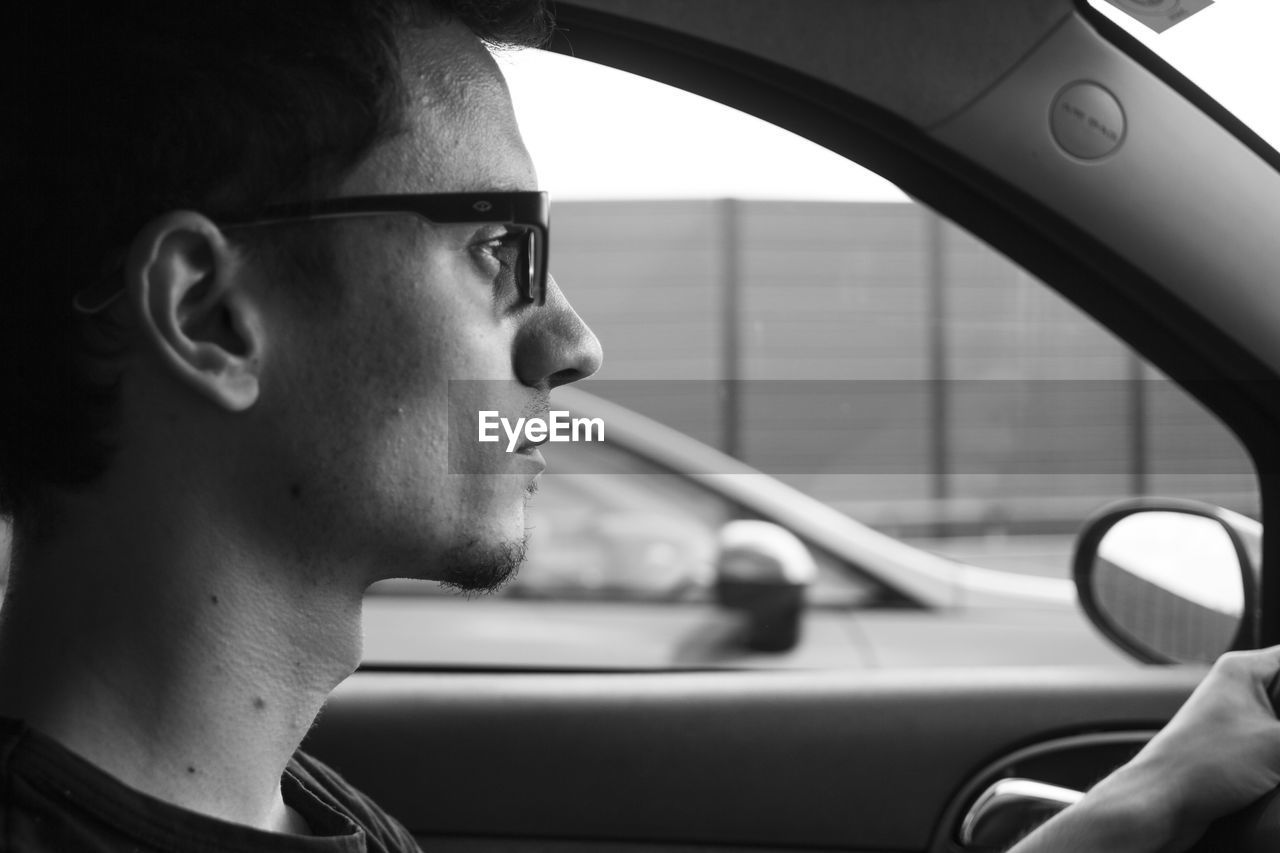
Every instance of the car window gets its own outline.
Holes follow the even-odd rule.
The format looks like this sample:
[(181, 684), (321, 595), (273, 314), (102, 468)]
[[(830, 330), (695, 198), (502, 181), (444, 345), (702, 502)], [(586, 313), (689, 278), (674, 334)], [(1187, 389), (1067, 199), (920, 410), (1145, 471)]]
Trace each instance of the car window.
[[(1117, 498), (1150, 494), (1207, 501), (1258, 517), (1257, 479), (1241, 444), (1213, 415), (1085, 313), (984, 242), (858, 165), (754, 118), (652, 82), (566, 57), (536, 52), (503, 57), (524, 132), (554, 204), (554, 275), (605, 345), (604, 369), (572, 393), (571, 407), (595, 415), (605, 405), (605, 443), (547, 446), (549, 467), (532, 507), (530, 560), (504, 596), (525, 602), (532, 620), (564, 618), (556, 602), (627, 624), (625, 630), (584, 632), (592, 666), (643, 659), (646, 665), (733, 662), (732, 651), (691, 660), (688, 632), (744, 618), (717, 603), (719, 532), (734, 519), (767, 520), (793, 532), (818, 561), (800, 652), (741, 655), (750, 665), (787, 666), (796, 660), (840, 666), (928, 663), (1125, 662), (1099, 653), (1101, 642), (1076, 609), (1070, 578), (1071, 549), (1083, 519)], [(561, 643), (547, 649), (549, 666), (574, 666), (577, 653)], [(510, 658), (528, 664), (528, 639)]]

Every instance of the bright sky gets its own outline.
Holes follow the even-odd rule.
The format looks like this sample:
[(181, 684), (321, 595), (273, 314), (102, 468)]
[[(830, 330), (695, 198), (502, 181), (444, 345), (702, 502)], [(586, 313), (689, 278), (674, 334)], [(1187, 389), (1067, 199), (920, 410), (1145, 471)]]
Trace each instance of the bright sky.
[[(499, 56), (509, 79), (523, 132), (540, 174), (541, 183), (557, 200), (589, 198), (696, 198), (735, 197), (847, 200), (905, 200), (905, 196), (885, 180), (806, 140), (747, 115), (688, 93), (616, 70), (532, 49)], [(1220, 0), (1158, 36), (1101, 0), (1090, 1), (1205, 89), (1275, 146), (1280, 148), (1280, 102), (1272, 89), (1280, 77), (1280, 0)], [(640, 117), (657, 115), (662, 122), (640, 121)]]
[[(555, 200), (594, 198), (793, 198), (837, 200), (906, 200), (906, 196), (886, 180), (803, 138), (721, 104), (629, 73), (544, 51), (530, 50), (498, 55), (508, 79), (523, 135), (538, 169), (540, 182)], [(661, 115), (661, 123), (641, 119)]]

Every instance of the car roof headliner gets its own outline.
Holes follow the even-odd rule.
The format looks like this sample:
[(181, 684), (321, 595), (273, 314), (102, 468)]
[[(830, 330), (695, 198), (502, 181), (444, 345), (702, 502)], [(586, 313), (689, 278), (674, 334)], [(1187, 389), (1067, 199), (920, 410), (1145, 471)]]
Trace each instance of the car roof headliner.
[[(970, 0), (940, 3), (935, 0), (809, 0), (780, 4), (773, 0), (700, 0), (694, 4), (680, 0), (573, 0), (571, 5), (673, 30), (771, 61), (841, 87), (920, 126), (930, 127), (959, 112), (1008, 73), (1074, 10), (1072, 0)], [(842, 41), (829, 39), (832, 29), (846, 34)], [(572, 48), (572, 31), (566, 44)]]

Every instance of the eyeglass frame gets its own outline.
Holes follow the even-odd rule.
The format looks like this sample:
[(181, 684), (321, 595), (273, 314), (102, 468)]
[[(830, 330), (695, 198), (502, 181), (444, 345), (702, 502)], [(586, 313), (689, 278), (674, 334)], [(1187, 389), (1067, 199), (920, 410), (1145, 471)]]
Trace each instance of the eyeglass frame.
[[(549, 244), (549, 195), (544, 191), (496, 191), (492, 192), (401, 194), (336, 197), (304, 202), (285, 203), (267, 206), (260, 215), (243, 219), (221, 219), (214, 223), (224, 229), (229, 229), (341, 218), (409, 213), (435, 224), (480, 223), (496, 223), (532, 229), (531, 236), (536, 242), (531, 250), (527, 281), (522, 283), (517, 270), (517, 287), (524, 301), (542, 306), (546, 300)], [(101, 312), (120, 296), (120, 289), (94, 304), (85, 298), (92, 287), (77, 293), (73, 299), (73, 307), (78, 313), (90, 315)]]

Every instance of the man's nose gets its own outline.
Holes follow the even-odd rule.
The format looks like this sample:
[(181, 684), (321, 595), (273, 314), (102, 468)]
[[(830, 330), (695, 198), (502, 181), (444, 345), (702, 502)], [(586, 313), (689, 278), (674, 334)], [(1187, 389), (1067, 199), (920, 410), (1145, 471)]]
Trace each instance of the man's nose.
[(552, 388), (588, 377), (601, 367), (603, 356), (601, 345), (595, 335), (574, 310), (549, 274), (545, 304), (539, 307), (531, 307), (517, 339), (515, 351), (515, 371), (520, 381), (527, 385)]

